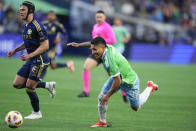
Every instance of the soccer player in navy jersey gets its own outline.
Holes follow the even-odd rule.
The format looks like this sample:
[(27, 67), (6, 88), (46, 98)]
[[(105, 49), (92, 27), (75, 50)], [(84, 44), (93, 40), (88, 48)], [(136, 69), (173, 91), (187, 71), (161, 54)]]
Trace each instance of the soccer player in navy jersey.
[(61, 42), (62, 40), (60, 39), (60, 35), (61, 35), (65, 36), (66, 32), (66, 31), (63, 25), (57, 21), (56, 13), (54, 11), (50, 11), (47, 16), (47, 20), (42, 22), (47, 32), (48, 36), (49, 44), (49, 48), (48, 55), (50, 59), (50, 66), (52, 69), (63, 68), (68, 67), (68, 68), (70, 72), (74, 72), (74, 68), (73, 61), (71, 61), (71, 60), (66, 63), (63, 63), (55, 62), (55, 59), (57, 51), (57, 44)]
[(33, 18), (35, 7), (33, 3), (26, 1), (25, 1), (21, 4), (20, 9), (20, 15), (22, 19), (25, 23), (23, 27), (23, 34), (22, 32), (23, 40), (24, 42), (19, 46), (14, 49), (7, 54), (9, 58), (17, 52), (25, 49), (27, 50), (27, 54), (25, 54), (21, 55), (21, 59), (26, 62), (18, 71), (16, 76), (13, 82), (13, 86), (18, 89), (25, 88), (26, 88), (26, 92), (28, 95), (30, 99), (33, 110), (32, 114), (28, 115), (25, 119), (37, 119), (42, 118), (42, 115), (40, 111), (39, 104), (39, 99), (36, 93), (35, 89), (38, 88), (43, 88), (47, 89), (50, 93), (50, 94), (53, 98), (55, 94), (55, 88), (56, 82), (41, 82), (41, 80), (47, 68), (49, 63), (49, 59), (47, 55), (47, 51), (49, 47), (47, 35), (47, 33), (43, 26), (43, 25)]

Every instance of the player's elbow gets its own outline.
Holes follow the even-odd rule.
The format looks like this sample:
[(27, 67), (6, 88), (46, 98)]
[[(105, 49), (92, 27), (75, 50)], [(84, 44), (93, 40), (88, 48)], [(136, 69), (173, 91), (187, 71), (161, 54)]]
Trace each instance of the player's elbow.
[(120, 75), (113, 78), (114, 79), (114, 83), (119, 86), (121, 83)]
[(48, 40), (46, 40), (45, 49), (48, 50), (49, 48), (49, 44)]
[(46, 52), (49, 48), (49, 47), (48, 44), (45, 48)]

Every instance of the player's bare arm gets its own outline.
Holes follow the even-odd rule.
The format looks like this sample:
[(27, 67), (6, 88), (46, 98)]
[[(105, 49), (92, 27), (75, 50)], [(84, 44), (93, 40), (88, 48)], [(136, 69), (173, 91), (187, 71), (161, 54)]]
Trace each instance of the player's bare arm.
[(10, 57), (11, 59), (12, 55), (13, 55), (17, 52), (25, 49), (25, 46), (23, 42), (22, 44), (17, 47), (11, 51), (10, 52), (9, 51), (7, 55), (9, 59)]
[(111, 88), (106, 95), (103, 96), (101, 101), (100, 104), (103, 105), (106, 103), (106, 105), (109, 100), (110, 96), (112, 96), (112, 95), (119, 87), (121, 82), (120, 75), (121, 74), (117, 75), (119, 76), (113, 77), (113, 81), (114, 80)]
[(90, 42), (85, 42), (81, 43), (71, 42), (72, 43), (68, 43), (67, 46), (80, 47), (86, 47), (90, 48), (91, 44)]
[(48, 50), (49, 47), (48, 40), (44, 40), (46, 41), (40, 42), (40, 46), (33, 52), (29, 54), (23, 54), (21, 57), (22, 60), (25, 61), (38, 55), (39, 55)]

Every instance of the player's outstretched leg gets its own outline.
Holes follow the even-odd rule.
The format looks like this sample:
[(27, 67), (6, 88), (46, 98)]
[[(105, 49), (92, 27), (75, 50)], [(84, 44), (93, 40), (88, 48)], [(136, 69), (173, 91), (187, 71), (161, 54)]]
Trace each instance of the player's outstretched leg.
[(54, 97), (56, 93), (56, 89), (55, 91), (56, 86), (56, 82), (52, 81), (53, 82), (42, 82), (40, 81), (37, 85), (36, 89), (37, 88), (44, 88), (48, 90), (50, 94), (50, 97), (53, 98), (54, 98)]
[(106, 102), (104, 105), (102, 105), (100, 104), (102, 97), (109, 91), (111, 87), (113, 82), (113, 78), (111, 76), (106, 83), (104, 85), (104, 87), (103, 87), (101, 92), (98, 97), (98, 109), (100, 121), (99, 119), (98, 123), (95, 124), (90, 127), (109, 127), (112, 125), (108, 125), (107, 121), (106, 120), (106, 116), (107, 108), (108, 106)]
[(78, 97), (89, 97), (89, 86), (90, 76), (90, 72), (88, 71), (83, 71), (83, 77), (84, 91), (82, 93), (78, 94)]
[(90, 71), (98, 65), (98, 64), (97, 60), (94, 59), (90, 57), (88, 57), (85, 62), (84, 64), (83, 73), (82, 78), (83, 76), (83, 84), (84, 88), (82, 93), (78, 94), (77, 96), (81, 98), (84, 97), (89, 97), (90, 89), (89, 91), (90, 86), (89, 88), (90, 78)]
[(152, 81), (148, 81), (146, 89), (141, 93), (139, 97), (140, 99), (140, 109), (142, 105), (146, 102), (150, 95), (150, 93), (154, 91), (154, 90), (158, 90), (158, 85), (154, 84)]
[(108, 104), (101, 105), (100, 102), (104, 94), (102, 93), (101, 93), (98, 98), (98, 108), (100, 120), (99, 119), (98, 123), (95, 124), (90, 127), (107, 127), (108, 126), (106, 120), (107, 105)]
[(52, 61), (50, 65), (52, 69), (61, 68), (63, 68), (67, 67), (72, 74), (75, 70), (74, 66), (74, 62), (71, 60), (70, 60), (66, 63), (62, 63), (56, 62), (58, 63), (53, 62)]
[(28, 119), (38, 119), (42, 118), (42, 115), (40, 111), (39, 104), (39, 99), (35, 90), (36, 85), (35, 87), (36, 83), (37, 84), (35, 81), (31, 80), (27, 80), (26, 89), (26, 91), (30, 99), (32, 107), (33, 107), (33, 111), (32, 114), (29, 115), (23, 118)]

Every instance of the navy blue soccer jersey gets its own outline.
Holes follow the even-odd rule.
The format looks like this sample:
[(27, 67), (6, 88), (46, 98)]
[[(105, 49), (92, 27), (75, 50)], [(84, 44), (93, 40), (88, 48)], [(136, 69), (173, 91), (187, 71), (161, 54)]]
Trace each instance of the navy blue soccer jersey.
[[(28, 24), (25, 24), (23, 27), (23, 34), (22, 32), (24, 44), (28, 54), (32, 53), (33, 52), (40, 46), (40, 42), (44, 42), (43, 41), (48, 39), (47, 33), (43, 25), (34, 19)], [(47, 55), (47, 52), (45, 52), (40, 55), (33, 58), (31, 60), (39, 58), (39, 60), (41, 55), (42, 58), (40, 59), (42, 59), (44, 63), (48, 63), (49, 61), (49, 59)]]
[(56, 38), (59, 32), (60, 33), (64, 35), (66, 32), (66, 31), (63, 25), (56, 21), (52, 24), (49, 23), (49, 21), (44, 21), (43, 23), (48, 35), (49, 45), (49, 50), (53, 49), (56, 45), (55, 42)]

